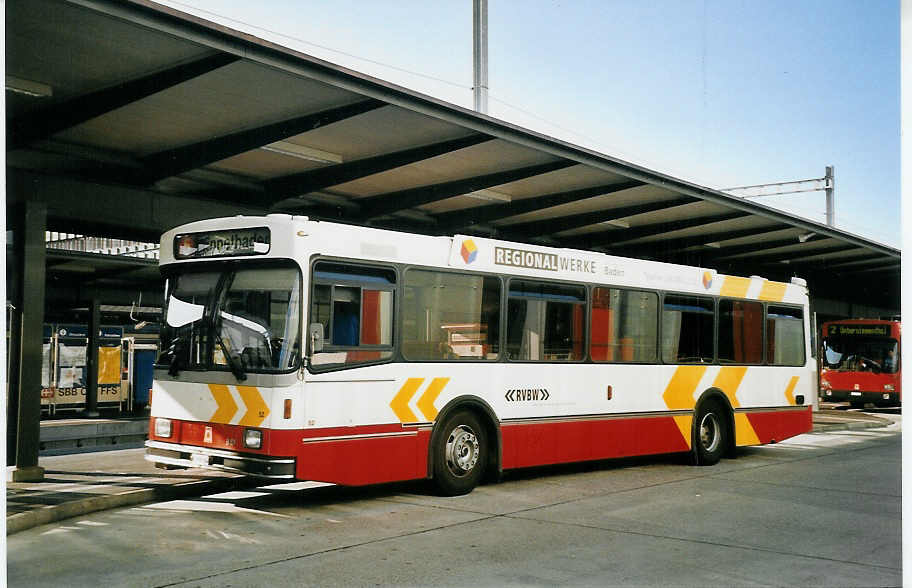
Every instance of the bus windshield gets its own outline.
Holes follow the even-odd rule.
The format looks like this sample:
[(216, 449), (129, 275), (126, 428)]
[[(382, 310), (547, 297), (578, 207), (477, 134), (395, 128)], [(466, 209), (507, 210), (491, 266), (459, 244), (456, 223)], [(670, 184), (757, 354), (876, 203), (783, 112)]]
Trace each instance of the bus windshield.
[(896, 339), (874, 338), (840, 337), (828, 337), (824, 342), (824, 362), (827, 369), (843, 371), (852, 371), (882, 373), (896, 373), (898, 369), (898, 345)]
[(200, 267), (195, 266), (182, 266), (168, 275), (166, 286), (167, 306), (162, 333), (163, 350), (158, 359), (158, 365), (168, 367), (173, 376), (181, 370), (229, 370), (241, 381), (249, 373), (270, 373), (290, 371), (300, 364), (300, 273), (295, 265), (243, 268), (234, 266)]

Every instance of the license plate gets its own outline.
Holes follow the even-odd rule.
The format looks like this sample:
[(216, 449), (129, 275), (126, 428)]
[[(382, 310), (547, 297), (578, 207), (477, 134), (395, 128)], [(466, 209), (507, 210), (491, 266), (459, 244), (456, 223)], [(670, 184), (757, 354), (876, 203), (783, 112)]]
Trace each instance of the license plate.
[(203, 466), (209, 466), (209, 456), (201, 454), (191, 454), (191, 461), (194, 465)]
[(862, 396), (861, 392), (851, 392), (850, 395), (853, 396)]

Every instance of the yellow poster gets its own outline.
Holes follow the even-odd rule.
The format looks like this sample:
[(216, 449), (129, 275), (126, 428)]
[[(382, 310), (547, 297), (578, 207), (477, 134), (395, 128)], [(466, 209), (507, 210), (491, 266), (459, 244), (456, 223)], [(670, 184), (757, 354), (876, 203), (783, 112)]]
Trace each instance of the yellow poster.
[(98, 352), (98, 384), (120, 384), (121, 354), (121, 346), (115, 347), (99, 347)]

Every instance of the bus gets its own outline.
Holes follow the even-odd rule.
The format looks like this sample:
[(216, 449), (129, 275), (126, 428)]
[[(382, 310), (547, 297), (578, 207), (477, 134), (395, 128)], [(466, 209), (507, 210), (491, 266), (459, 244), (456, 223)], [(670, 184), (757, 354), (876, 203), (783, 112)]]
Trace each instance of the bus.
[(160, 246), (166, 305), (153, 388), (146, 458), (161, 467), (204, 467), (275, 479), (299, 479), (353, 486), (429, 478), (443, 496), (467, 493), (483, 480), (496, 481), (505, 469), (653, 454), (686, 453), (695, 465), (712, 465), (741, 446), (774, 443), (811, 430), (816, 378), (811, 356), (807, 286), (799, 277), (783, 282), (718, 274), (713, 270), (464, 235), (438, 237), (271, 214), (263, 217), (240, 216), (191, 223), (164, 233)]
[(900, 362), (901, 322), (894, 320), (852, 319), (823, 323), (821, 331), (821, 343), (820, 398), (828, 401), (839, 402), (850, 402), (851, 406), (861, 408), (868, 402), (880, 407), (901, 405), (901, 367)]

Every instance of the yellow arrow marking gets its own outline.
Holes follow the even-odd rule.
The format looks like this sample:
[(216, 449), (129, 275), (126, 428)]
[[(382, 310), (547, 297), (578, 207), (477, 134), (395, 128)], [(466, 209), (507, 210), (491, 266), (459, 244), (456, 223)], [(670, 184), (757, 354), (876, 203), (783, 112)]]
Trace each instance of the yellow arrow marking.
[(692, 437), (691, 433), (693, 417), (692, 415), (686, 415), (684, 416), (675, 416), (673, 418), (687, 444), (688, 449), (691, 449), (692, 445)]
[[(733, 408), (739, 408), (740, 404), (737, 398), (737, 391), (747, 370), (746, 366), (722, 367), (712, 386), (719, 388), (726, 394)], [(737, 412), (734, 416), (736, 445), (740, 446), (760, 444), (760, 441), (746, 414)]]
[(760, 300), (773, 301), (781, 301), (784, 297), (787, 285), (787, 284), (778, 282), (766, 281), (763, 284), (761, 291), (758, 297)]
[[(696, 388), (706, 371), (707, 366), (679, 366), (675, 371), (663, 394), (663, 398), (668, 408), (673, 410), (694, 408), (695, 402), (693, 395)], [(689, 431), (687, 436), (689, 440)]]
[(433, 421), (436, 417), (438, 412), (434, 405), (435, 401), (451, 378), (434, 378), (423, 395), (420, 398), (416, 404), (418, 408), (424, 415), (428, 421)]
[(749, 445), (756, 445), (760, 444), (760, 441), (746, 414), (742, 413), (735, 413), (735, 425), (736, 445), (740, 446)]
[(389, 405), (397, 417), (402, 422), (416, 422), (419, 420), (408, 405), (409, 402), (423, 382), (424, 378), (408, 378), (394, 397)]
[(751, 283), (750, 278), (737, 277), (733, 276), (726, 276), (721, 289), (720, 294), (722, 296), (728, 296), (732, 297), (745, 298)]
[(210, 417), (209, 421), (212, 422), (225, 424), (229, 423), (237, 411), (238, 407), (226, 385), (212, 384), (207, 385), (218, 407), (215, 413)]
[(788, 401), (790, 405), (796, 405), (797, 403), (794, 396), (794, 390), (800, 378), (799, 376), (793, 376), (790, 381), (785, 391), (785, 396)]
[(260, 425), (270, 413), (269, 409), (262, 396), (256, 387), (244, 386), (236, 386), (247, 408), (246, 412), (240, 421), (238, 425), (255, 427)]
[(736, 367), (722, 367), (714, 381), (713, 386), (721, 390), (728, 398), (733, 408), (739, 408), (740, 404), (736, 397), (737, 390), (746, 372), (747, 367), (740, 366)]

